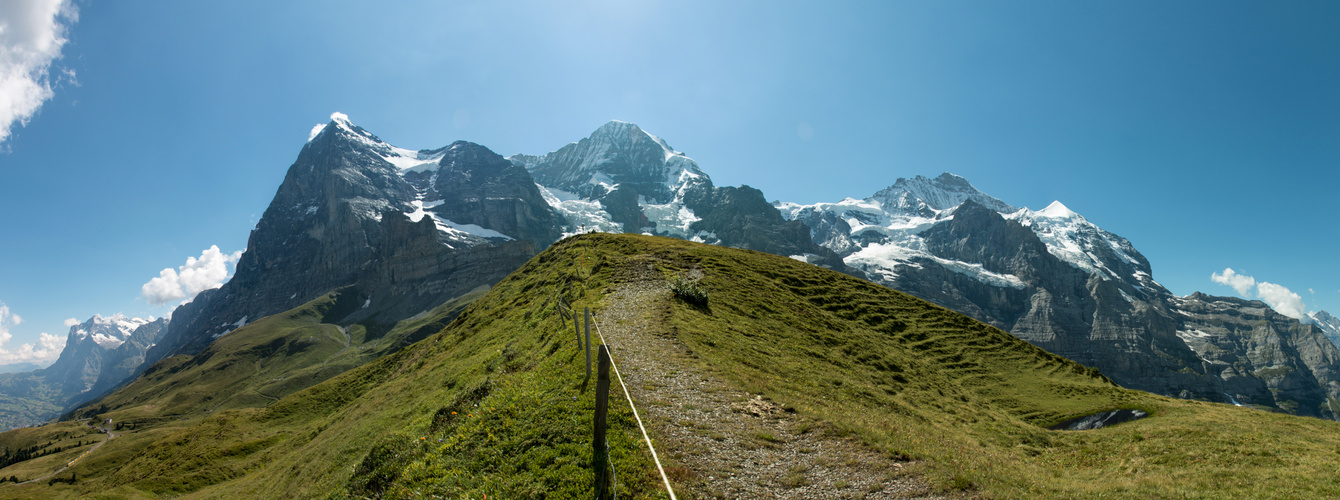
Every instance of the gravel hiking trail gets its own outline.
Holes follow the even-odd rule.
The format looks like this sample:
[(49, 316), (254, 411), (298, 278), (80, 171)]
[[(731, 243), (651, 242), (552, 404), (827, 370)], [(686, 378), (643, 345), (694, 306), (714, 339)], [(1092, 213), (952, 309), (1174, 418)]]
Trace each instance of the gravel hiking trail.
[[(672, 296), (664, 279), (650, 269), (637, 269), (627, 281), (612, 286), (597, 321), (615, 362), (652, 436), (671, 479), (685, 490), (675, 492), (681, 498), (783, 498), (787, 499), (848, 498), (940, 498), (924, 480), (903, 471), (911, 463), (892, 459), (849, 438), (835, 437), (821, 425), (765, 398), (736, 389), (717, 376), (700, 369), (689, 350), (655, 320), (667, 313)], [(621, 392), (616, 381), (610, 397)]]

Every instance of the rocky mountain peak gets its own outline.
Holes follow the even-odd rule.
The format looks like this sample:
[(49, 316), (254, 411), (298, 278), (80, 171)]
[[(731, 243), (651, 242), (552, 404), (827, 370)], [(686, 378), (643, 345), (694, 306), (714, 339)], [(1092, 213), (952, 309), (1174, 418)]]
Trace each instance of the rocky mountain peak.
[(682, 197), (684, 191), (694, 186), (711, 186), (710, 178), (701, 170), (696, 162), (671, 147), (662, 139), (649, 133), (632, 123), (611, 120), (586, 138), (544, 155), (516, 155), (509, 158), (512, 162), (527, 169), (539, 184), (589, 199), (600, 199), (621, 188), (627, 191), (622, 196), (642, 197), (651, 204), (665, 204)]
[(1082, 217), (1068, 208), (1058, 200), (1053, 202), (1043, 209), (1035, 213), (1038, 217), (1073, 219)]
[(1308, 317), (1312, 324), (1320, 328), (1325, 336), (1338, 346), (1340, 346), (1340, 319), (1323, 310), (1314, 312), (1308, 313)]
[(484, 146), (469, 141), (457, 140), (441, 151), (441, 157), (438, 162), (439, 166), (450, 169), (458, 169), (458, 164), (463, 168), (467, 165), (469, 169), (487, 169), (493, 171), (499, 171), (514, 166), (507, 159)]
[(86, 339), (105, 349), (113, 349), (117, 347), (133, 334), (136, 329), (153, 321), (152, 317), (148, 319), (127, 317), (121, 313), (106, 318), (100, 314), (96, 314), (85, 322), (72, 326), (67, 336), (66, 350), (74, 349)]
[(984, 193), (972, 186), (965, 178), (946, 172), (933, 179), (919, 175), (911, 179), (900, 178), (891, 186), (877, 192), (866, 200), (879, 202), (886, 212), (932, 217), (939, 212), (956, 208), (967, 200), (971, 200), (994, 211), (1004, 213), (1013, 213), (1018, 209)]

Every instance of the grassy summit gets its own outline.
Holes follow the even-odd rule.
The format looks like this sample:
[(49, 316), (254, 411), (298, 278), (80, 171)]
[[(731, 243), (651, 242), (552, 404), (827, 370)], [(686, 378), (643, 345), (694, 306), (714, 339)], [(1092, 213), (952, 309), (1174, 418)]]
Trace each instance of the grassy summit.
[[(611, 309), (616, 292), (636, 280), (696, 276), (706, 301), (682, 301), (667, 290), (637, 309), (658, 336), (675, 341), (691, 355), (669, 361), (718, 378), (735, 390), (761, 395), (814, 425), (815, 431), (854, 440), (885, 456), (915, 460), (911, 472), (948, 491), (965, 490), (988, 497), (1315, 497), (1340, 495), (1334, 464), (1340, 457), (1340, 424), (1214, 404), (1170, 399), (1117, 387), (1093, 370), (1042, 351), (997, 329), (899, 292), (783, 257), (663, 238), (599, 234), (563, 239), (469, 306), (450, 326), (408, 347), (308, 387), (298, 377), (321, 378), (321, 361), (343, 357), (343, 333), (320, 321), (319, 303), (262, 320), (221, 338), (209, 358), (164, 360), (140, 380), (107, 397), (87, 416), (139, 422), (58, 477), (78, 476), (74, 484), (0, 484), (0, 496), (140, 498), (185, 494), (202, 497), (477, 497), (587, 496), (590, 484), (592, 388), (583, 388), (584, 356), (576, 348), (572, 324), (561, 325), (555, 314), (556, 297), (600, 311)], [(611, 394), (610, 443), (621, 496), (660, 498), (659, 478), (617, 384)], [(648, 422), (663, 460), (668, 460), (682, 497), (693, 498), (707, 486), (693, 452), (664, 432), (669, 422)], [(1045, 427), (1070, 418), (1119, 407), (1149, 411), (1148, 418), (1093, 431), (1048, 431)], [(0, 477), (57, 468), (55, 455), (0, 469)], [(63, 439), (90, 441), (74, 423), (62, 423)], [(24, 436), (0, 435), (0, 445), (19, 438), (28, 446), (57, 438), (34, 439), (31, 429)], [(711, 434), (713, 422), (680, 422)], [(320, 355), (303, 362), (292, 356), (319, 348)], [(645, 419), (656, 402), (637, 401)], [(426, 325), (405, 323), (399, 331), (418, 331)], [(865, 491), (835, 491), (855, 497)]]

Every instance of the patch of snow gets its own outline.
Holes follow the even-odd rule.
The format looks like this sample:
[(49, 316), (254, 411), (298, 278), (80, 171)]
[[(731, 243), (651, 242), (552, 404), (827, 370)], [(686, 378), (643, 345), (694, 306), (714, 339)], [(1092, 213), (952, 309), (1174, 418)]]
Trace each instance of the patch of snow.
[(241, 328), (241, 327), (246, 325), (249, 318), (249, 316), (244, 316), (244, 317), (237, 321), (232, 324), (235, 328)]
[(1096, 254), (1095, 244), (1107, 246), (1117, 258), (1137, 267), (1140, 262), (1129, 253), (1134, 251), (1127, 240), (1099, 228), (1058, 201), (1039, 211), (1032, 211), (1026, 208), (1005, 216), (1033, 230), (1053, 255), (1072, 266), (1090, 273), (1099, 275), (1106, 279), (1110, 278), (1123, 279)]
[(512, 240), (513, 238), (496, 230), (488, 229), (472, 224), (459, 224), (449, 220), (443, 219), (438, 219), (435, 215), (430, 213), (439, 224), (446, 226), (457, 231), (485, 238), (499, 238), (505, 240)]
[(594, 231), (614, 233), (623, 233), (623, 224), (611, 221), (609, 215), (598, 201), (588, 200), (576, 194), (556, 188), (547, 187), (537, 183), (536, 185), (545, 201), (552, 207), (566, 218), (571, 225), (565, 229), (562, 237), (572, 236), (581, 232), (580, 228), (584, 225), (588, 231)]
[[(433, 165), (445, 155), (445, 150), (432, 154), (421, 151), (414, 151), (394, 146), (355, 126), (343, 113), (336, 112), (331, 115), (332, 121), (348, 136), (362, 144), (403, 173), (407, 170)], [(313, 139), (321, 131), (315, 128), (309, 140)]]
[(1134, 304), (1136, 303), (1136, 299), (1129, 295), (1126, 291), (1119, 288), (1118, 290), (1122, 297), (1129, 303)]
[(425, 209), (441, 205), (442, 201), (424, 203), (421, 199), (410, 202), (415, 210), (405, 213), (412, 222), (418, 222), (426, 216), (432, 220), (439, 231), (455, 238), (460, 238), (464, 235), (471, 235), (483, 238), (494, 238), (512, 241), (512, 237), (495, 230), (489, 229), (473, 224), (461, 224), (445, 219)]
[(920, 268), (921, 265), (911, 261), (917, 258), (930, 260), (950, 271), (967, 276), (992, 286), (1022, 289), (1028, 286), (1023, 280), (1014, 275), (997, 273), (985, 269), (981, 264), (964, 262), (941, 258), (923, 250), (909, 247), (898, 243), (872, 243), (845, 258), (846, 264), (880, 276), (884, 281), (891, 281), (897, 277), (897, 268), (904, 267)]
[(688, 239), (691, 241), (701, 243), (714, 243), (720, 240), (714, 232), (700, 230)]
[(101, 332), (97, 332), (92, 335), (91, 339), (101, 347), (105, 349), (115, 349), (124, 343), (125, 339), (114, 337)]
[(1174, 333), (1190, 346), (1189, 342), (1194, 339), (1206, 339), (1211, 338), (1214, 336), (1207, 332), (1197, 329), (1193, 329), (1189, 330), (1178, 330)]
[(618, 188), (618, 184), (610, 176), (605, 173), (597, 170), (596, 172), (592, 173), (587, 183), (593, 185), (602, 187), (607, 192), (611, 192)]
[(701, 219), (683, 204), (681, 196), (677, 196), (675, 200), (664, 204), (654, 204), (648, 203), (645, 197), (639, 196), (639, 204), (648, 221), (655, 224), (655, 228), (657, 233), (674, 237), (687, 239), (692, 236), (691, 225)]
[(1072, 211), (1058, 200), (1056, 200), (1040, 211), (1035, 212), (1036, 217), (1072, 219), (1080, 216)]
[(365, 309), (369, 307), (371, 302), (371, 298), (367, 298), (361, 308), (361, 309)]

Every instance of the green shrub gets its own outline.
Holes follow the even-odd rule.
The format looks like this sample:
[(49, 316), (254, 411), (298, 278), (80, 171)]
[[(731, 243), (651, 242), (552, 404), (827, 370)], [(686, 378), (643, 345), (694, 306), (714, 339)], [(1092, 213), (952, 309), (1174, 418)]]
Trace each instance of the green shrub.
[(702, 305), (706, 305), (708, 301), (708, 293), (700, 287), (698, 281), (690, 279), (682, 275), (676, 275), (670, 281), (670, 287), (675, 296), (682, 300), (691, 304)]

